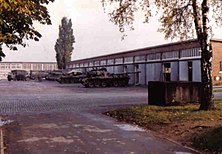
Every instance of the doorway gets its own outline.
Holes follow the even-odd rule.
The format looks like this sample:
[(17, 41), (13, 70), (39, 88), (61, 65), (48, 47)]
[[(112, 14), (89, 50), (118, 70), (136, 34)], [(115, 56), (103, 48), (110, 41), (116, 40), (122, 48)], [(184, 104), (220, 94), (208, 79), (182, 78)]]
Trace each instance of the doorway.
[(171, 81), (171, 63), (164, 63), (163, 66), (163, 71), (164, 81)]
[(193, 81), (193, 65), (191, 61), (189, 62), (188, 63), (188, 81)]

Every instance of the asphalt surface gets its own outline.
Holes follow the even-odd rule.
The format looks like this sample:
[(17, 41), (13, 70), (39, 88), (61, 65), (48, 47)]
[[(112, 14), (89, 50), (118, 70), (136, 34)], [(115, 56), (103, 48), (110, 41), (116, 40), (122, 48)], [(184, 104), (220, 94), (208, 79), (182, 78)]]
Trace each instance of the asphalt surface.
[(102, 114), (102, 113), (111, 109), (125, 106), (133, 104), (147, 104), (147, 88), (143, 87), (105, 88), (85, 88), (78, 84), (62, 85), (56, 82), (47, 82), (49, 81), (37, 82), (33, 81), (27, 82), (10, 82), (2, 80), (0, 83), (0, 113), (4, 118), (13, 122), (5, 127), (4, 140), (5, 141), (6, 153), (19, 154), (60, 154), (67, 153), (73, 154), (77, 153), (102, 154), (134, 154), (173, 153), (177, 154), (196, 153), (195, 151), (168, 140), (163, 139), (152, 133), (139, 127), (119, 122)]

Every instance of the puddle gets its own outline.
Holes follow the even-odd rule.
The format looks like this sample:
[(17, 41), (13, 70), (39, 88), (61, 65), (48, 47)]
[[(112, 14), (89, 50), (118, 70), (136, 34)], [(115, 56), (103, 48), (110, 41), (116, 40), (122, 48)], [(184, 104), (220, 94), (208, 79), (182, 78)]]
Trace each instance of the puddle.
[(34, 125), (26, 128), (35, 128), (50, 129), (62, 129), (69, 128), (69, 126), (65, 125), (59, 125), (52, 123), (46, 123), (44, 124)]
[(137, 131), (144, 132), (145, 130), (137, 126), (135, 126), (127, 124), (117, 124), (119, 125), (114, 125), (116, 126), (123, 130), (128, 131)]
[(71, 139), (67, 139), (63, 137), (55, 137), (50, 139), (51, 141), (50, 142), (64, 143), (65, 143), (69, 144), (74, 142), (75, 141)]
[(110, 132), (113, 130), (107, 129), (101, 129), (95, 126), (90, 125), (86, 125), (76, 124), (72, 126), (76, 127), (74, 128), (81, 128), (86, 131), (90, 132), (101, 133), (105, 133)]
[(19, 142), (35, 142), (43, 140), (47, 140), (49, 138), (43, 137), (34, 137), (26, 139), (22, 140), (17, 141)]
[(42, 141), (46, 142), (59, 143), (64, 143), (69, 144), (73, 142), (74, 142), (74, 140), (65, 138), (66, 137), (59, 136), (61, 137), (55, 137), (51, 138), (45, 137), (33, 137), (22, 140), (17, 141), (20, 142), (28, 142), (26, 143), (35, 142), (41, 142), (39, 141), (44, 142)]

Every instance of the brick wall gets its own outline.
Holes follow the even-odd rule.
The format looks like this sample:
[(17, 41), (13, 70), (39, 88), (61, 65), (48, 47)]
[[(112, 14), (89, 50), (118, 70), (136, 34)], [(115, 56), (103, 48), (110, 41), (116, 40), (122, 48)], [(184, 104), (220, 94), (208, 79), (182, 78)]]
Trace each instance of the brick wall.
[[(222, 62), (222, 40), (213, 40), (211, 41), (212, 45), (213, 54), (212, 67), (212, 78), (214, 86), (216, 84), (222, 84), (222, 70), (220, 70), (220, 62)], [(219, 80), (216, 80), (216, 78), (217, 76)]]

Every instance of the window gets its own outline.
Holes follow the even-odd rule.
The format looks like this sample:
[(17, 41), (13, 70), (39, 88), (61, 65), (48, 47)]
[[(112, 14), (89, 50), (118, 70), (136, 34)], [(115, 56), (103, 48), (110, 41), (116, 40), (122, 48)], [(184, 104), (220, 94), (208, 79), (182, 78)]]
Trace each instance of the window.
[(149, 61), (160, 60), (161, 54), (160, 53), (157, 53), (153, 54), (148, 54), (147, 57), (147, 61)]
[(42, 70), (42, 64), (33, 64), (33, 70)]
[(100, 65), (100, 61), (96, 61), (94, 62), (95, 66), (99, 66)]
[(86, 63), (88, 62), (84, 63), (84, 67), (88, 67), (88, 63)]
[(94, 64), (95, 63), (91, 62), (90, 61), (89, 66), (94, 66)]
[(186, 57), (197, 57), (201, 56), (201, 52), (199, 51), (202, 49), (198, 48), (193, 48), (191, 49), (186, 49), (181, 51), (181, 58)]
[(124, 63), (133, 63), (133, 57), (125, 57), (124, 59)]
[(115, 64), (123, 64), (123, 58), (118, 58), (116, 59), (115, 60)]
[(5, 69), (6, 68), (4, 64), (1, 64), (1, 69)]
[(162, 59), (174, 59), (179, 58), (179, 52), (177, 51), (173, 51), (169, 52), (164, 52), (162, 55)]
[(222, 61), (220, 61), (220, 70), (222, 73)]
[(107, 62), (108, 65), (113, 65), (114, 63), (114, 59), (109, 59)]
[(146, 60), (146, 56), (144, 55), (140, 56), (135, 56), (135, 62), (145, 62)]
[(106, 60), (103, 60), (99, 63), (102, 65), (106, 65)]

